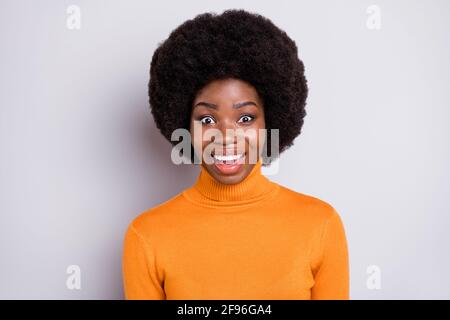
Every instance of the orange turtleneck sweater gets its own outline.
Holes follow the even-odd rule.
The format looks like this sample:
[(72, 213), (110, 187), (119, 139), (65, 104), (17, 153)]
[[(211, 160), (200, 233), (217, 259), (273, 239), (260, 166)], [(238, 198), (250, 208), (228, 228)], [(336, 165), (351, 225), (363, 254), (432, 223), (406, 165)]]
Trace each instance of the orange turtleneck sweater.
[(317, 198), (293, 191), (270, 180), (261, 174), (261, 159), (245, 179), (238, 184), (228, 185), (218, 183), (201, 165), (201, 171), (194, 185), (165, 202), (138, 215), (129, 225), (124, 240), (122, 263), (123, 281), (126, 299), (349, 299), (349, 270), (347, 242), (343, 224), (339, 215), (331, 205)]

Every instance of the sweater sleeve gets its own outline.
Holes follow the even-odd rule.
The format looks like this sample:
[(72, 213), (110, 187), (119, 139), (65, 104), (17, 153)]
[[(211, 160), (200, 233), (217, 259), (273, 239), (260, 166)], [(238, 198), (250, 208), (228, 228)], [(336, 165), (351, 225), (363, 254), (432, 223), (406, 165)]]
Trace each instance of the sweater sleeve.
[(165, 295), (162, 284), (158, 279), (154, 260), (153, 252), (148, 244), (142, 236), (138, 232), (131, 223), (126, 232), (123, 249), (122, 266), (123, 280), (125, 299), (130, 300), (165, 300)]
[(345, 231), (342, 221), (337, 212), (333, 209), (333, 215), (328, 218), (323, 231), (321, 243), (321, 257), (316, 269), (313, 270), (315, 283), (312, 289), (311, 295), (311, 299), (316, 300), (349, 300), (349, 263), (348, 250)]

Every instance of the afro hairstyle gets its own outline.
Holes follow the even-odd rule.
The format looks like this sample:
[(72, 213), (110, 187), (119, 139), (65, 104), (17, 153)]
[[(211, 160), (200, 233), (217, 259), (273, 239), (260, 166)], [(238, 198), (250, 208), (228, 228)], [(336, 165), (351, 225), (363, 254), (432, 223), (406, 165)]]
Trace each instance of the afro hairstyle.
[[(173, 30), (165, 41), (159, 43), (153, 55), (150, 67), (150, 80), (148, 84), (149, 101), (153, 117), (157, 127), (165, 138), (174, 145), (179, 142), (171, 140), (172, 132), (179, 127), (189, 130), (192, 106), (197, 92), (209, 82), (217, 79), (234, 78), (245, 81), (253, 86), (263, 102), (265, 117), (266, 129), (272, 129), (279, 129), (278, 154), (290, 147), (296, 137), (300, 134), (306, 112), (305, 107), (308, 90), (307, 81), (304, 75), (304, 64), (299, 58), (296, 44), (285, 32), (274, 25), (272, 21), (258, 14), (239, 9), (228, 9), (221, 14), (211, 13), (203, 13), (183, 23)], [(270, 153), (271, 134), (268, 130), (265, 148)], [(191, 156), (193, 150), (191, 144)]]

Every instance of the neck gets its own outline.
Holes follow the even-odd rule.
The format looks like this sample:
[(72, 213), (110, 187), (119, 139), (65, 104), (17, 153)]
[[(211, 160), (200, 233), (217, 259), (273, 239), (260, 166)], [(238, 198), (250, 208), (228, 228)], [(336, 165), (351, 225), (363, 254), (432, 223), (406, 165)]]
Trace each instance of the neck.
[(218, 181), (201, 165), (201, 171), (195, 183), (192, 188), (188, 189), (187, 193), (188, 197), (194, 200), (211, 204), (224, 204), (222, 205), (233, 204), (248, 203), (257, 202), (269, 196), (272, 192), (276, 190), (277, 185), (264, 176), (261, 171), (262, 161), (260, 158), (250, 172), (243, 180), (235, 184), (225, 184)]

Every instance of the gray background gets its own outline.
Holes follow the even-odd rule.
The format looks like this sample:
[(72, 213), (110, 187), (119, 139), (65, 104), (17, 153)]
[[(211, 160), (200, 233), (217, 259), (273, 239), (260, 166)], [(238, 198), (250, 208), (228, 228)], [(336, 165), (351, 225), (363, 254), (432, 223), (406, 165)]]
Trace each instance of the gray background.
[[(158, 132), (148, 111), (147, 90), (149, 63), (158, 42), (164, 40), (176, 26), (202, 12), (211, 11), (219, 13), (228, 8), (242, 8), (265, 15), (296, 40), (305, 67), (310, 89), (304, 129), (292, 148), (281, 155), (279, 172), (269, 178), (297, 191), (321, 198), (334, 206), (344, 220), (350, 251), (351, 299), (450, 299), (449, 168), (450, 36), (450, 1), (438, 1), (174, 1), (2, 1), (0, 9), (1, 48), (0, 53), (0, 299), (122, 299), (121, 255), (123, 235), (130, 221), (140, 213), (168, 199), (193, 184), (199, 169), (188, 165), (176, 166), (170, 162), (170, 146)], [(81, 30), (71, 30), (66, 27), (67, 7), (73, 3), (81, 8)], [(81, 267), (81, 290), (68, 290), (66, 269), (70, 264)], [(366, 26), (368, 6), (375, 4), (381, 9), (381, 30), (371, 30)], [(381, 271), (381, 288), (377, 290), (367, 288), (367, 267), (377, 265)]]

